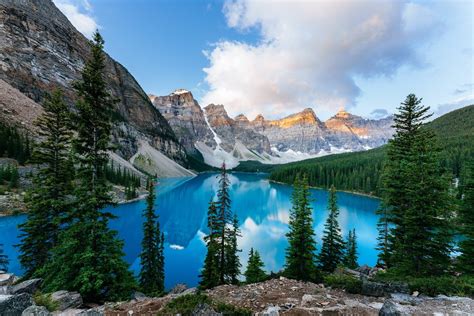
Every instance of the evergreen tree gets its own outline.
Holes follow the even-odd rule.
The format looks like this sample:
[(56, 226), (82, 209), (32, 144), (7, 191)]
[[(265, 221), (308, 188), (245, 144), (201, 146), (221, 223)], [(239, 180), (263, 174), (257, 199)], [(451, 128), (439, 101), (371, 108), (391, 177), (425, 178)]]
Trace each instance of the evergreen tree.
[(325, 225), (325, 229), (322, 241), (322, 247), (319, 259), (320, 266), (323, 271), (329, 272), (333, 272), (338, 265), (338, 264), (342, 263), (344, 254), (344, 247), (345, 247), (338, 221), (339, 211), (337, 204), (337, 200), (335, 187), (333, 185), (329, 192), (328, 206), (329, 214)]
[(228, 270), (226, 257), (226, 250), (230, 249), (225, 245), (227, 244), (230, 231), (228, 225), (232, 224), (232, 213), (230, 207), (231, 203), (229, 191), (230, 182), (228, 176), (225, 163), (223, 163), (219, 180), (219, 189), (217, 193), (217, 201), (216, 205), (218, 214), (215, 223), (219, 232), (219, 280), (219, 284), (227, 284), (227, 277), (226, 273)]
[(287, 235), (289, 245), (286, 252), (285, 274), (290, 278), (307, 281), (311, 280), (316, 281), (319, 277), (315, 263), (316, 259), (315, 253), (316, 245), (314, 238), (315, 234), (312, 226), (313, 222), (312, 217), (312, 209), (310, 205), (310, 194), (307, 179), (305, 175), (302, 180), (298, 176), (295, 182), (292, 197), (292, 207), (290, 215), (289, 228)]
[(5, 272), (8, 271), (8, 267), (9, 261), (8, 256), (4, 254), (3, 244), (0, 243), (0, 270)]
[(45, 111), (35, 123), (42, 140), (35, 148), (33, 152), (33, 160), (39, 167), (39, 171), (33, 179), (33, 184), (27, 195), (26, 200), (28, 212), (26, 221), (18, 227), (22, 230), (19, 260), (24, 269), (24, 278), (35, 276), (50, 257), (50, 251), (57, 244), (58, 236), (65, 218), (71, 207), (70, 195), (72, 188), (72, 179), (74, 171), (70, 156), (72, 133), (70, 123), (70, 113), (64, 101), (60, 90), (55, 90), (52, 95), (47, 97), (43, 107)]
[(241, 266), (239, 258), (237, 253), (241, 251), (238, 248), (237, 241), (237, 237), (241, 236), (238, 224), (238, 218), (234, 213), (234, 217), (232, 222), (232, 226), (229, 232), (229, 238), (227, 246), (226, 255), (227, 256), (225, 265), (227, 270), (226, 272), (228, 283), (235, 284), (239, 283), (238, 277), (240, 274), (240, 270)]
[(357, 239), (356, 235), (355, 228), (354, 229), (349, 231), (348, 239), (346, 243), (346, 251), (345, 256), (343, 261), (345, 266), (351, 269), (354, 269), (358, 267), (358, 262), (357, 264), (358, 259), (357, 250)]
[(104, 41), (97, 31), (91, 44), (91, 57), (86, 63), (82, 73), (82, 79), (74, 85), (80, 99), (77, 103), (77, 115), (75, 119), (75, 128), (77, 136), (74, 142), (75, 157), (77, 166), (77, 183), (74, 193), (76, 200), (75, 207), (69, 217), (67, 229), (61, 233), (59, 243), (53, 250), (52, 260), (45, 269), (45, 291), (52, 291), (63, 289), (79, 292), (86, 301), (115, 300), (128, 297), (135, 286), (135, 281), (123, 257), (123, 242), (117, 238), (117, 232), (109, 229), (108, 224), (113, 215), (103, 210), (108, 205), (113, 204), (105, 172), (108, 159), (109, 141), (111, 133), (111, 116), (114, 102), (107, 90), (105, 78), (105, 62), (103, 50)]
[(377, 225), (378, 233), (376, 250), (378, 250), (377, 266), (387, 268), (390, 264), (390, 259), (391, 251), (392, 247), (390, 243), (393, 238), (390, 234), (391, 234), (389, 223), (389, 213), (387, 209), (382, 202), (381, 206), (376, 212), (379, 217)]
[(199, 286), (203, 289), (213, 288), (219, 284), (219, 268), (218, 243), (219, 235), (216, 224), (217, 220), (217, 210), (216, 203), (211, 200), (209, 204), (208, 212), (207, 225), (209, 230), (209, 234), (205, 238), (207, 249), (207, 253), (205, 258), (204, 265), (201, 275), (200, 274), (201, 280)]
[(474, 274), (474, 161), (471, 160), (470, 162), (466, 164), (466, 168), (465, 183), (462, 184), (463, 194), (462, 203), (460, 213), (460, 219), (461, 227), (460, 232), (463, 238), (458, 246), (461, 254), (458, 258), (458, 268), (462, 271), (469, 274)]
[(249, 256), (247, 268), (244, 274), (246, 279), (246, 283), (250, 284), (251, 283), (255, 283), (260, 282), (266, 279), (268, 277), (267, 276), (264, 270), (263, 271), (264, 264), (261, 259), (259, 253), (252, 248), (251, 249), (249, 253)]
[(164, 292), (164, 237), (160, 230), (160, 225), (154, 209), (155, 195), (153, 182), (150, 180), (147, 185), (148, 195), (146, 201), (147, 206), (143, 214), (145, 219), (143, 225), (144, 236), (142, 242), (142, 250), (140, 255), (141, 261), (141, 269), (139, 278), (140, 288), (145, 294), (152, 295), (159, 295)]
[(237, 239), (240, 233), (238, 227), (238, 221), (236, 216), (232, 213), (230, 208), (231, 204), (229, 189), (230, 183), (225, 165), (224, 163), (221, 169), (221, 173), (219, 179), (219, 188), (217, 194), (217, 202), (211, 201), (208, 212), (208, 222), (209, 234), (206, 238), (207, 248), (207, 253), (201, 277), (200, 288), (209, 288), (218, 285), (239, 283), (237, 278), (240, 273), (240, 264), (238, 256)]
[(420, 106), (421, 100), (411, 93), (399, 108), (399, 113), (395, 114), (394, 123), (395, 133), (394, 137), (389, 143), (383, 179), (383, 203), (388, 213), (387, 219), (390, 225), (389, 242), (389, 267), (395, 267), (400, 273), (411, 275), (429, 275), (442, 273), (448, 265), (451, 249), (450, 215), (449, 211), (451, 198), (449, 194), (449, 180), (442, 176), (442, 170), (439, 163), (439, 149), (436, 145), (434, 135), (430, 130), (423, 128), (423, 121), (430, 117), (429, 107)]

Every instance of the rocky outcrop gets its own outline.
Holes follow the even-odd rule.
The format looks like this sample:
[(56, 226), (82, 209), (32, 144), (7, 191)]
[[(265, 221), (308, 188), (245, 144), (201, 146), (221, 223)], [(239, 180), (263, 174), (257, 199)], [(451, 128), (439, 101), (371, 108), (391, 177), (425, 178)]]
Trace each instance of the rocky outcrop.
[(58, 291), (51, 294), (51, 300), (57, 304), (58, 308), (58, 310), (62, 311), (67, 309), (80, 307), (83, 303), (82, 298), (80, 294), (76, 292), (71, 292), (63, 290), (59, 291)]
[[(12, 113), (23, 113), (25, 107), (36, 109), (33, 103), (42, 104), (45, 94), (56, 88), (62, 89), (69, 104), (73, 106), (76, 99), (72, 83), (80, 78), (80, 72), (89, 54), (88, 40), (76, 30), (63, 14), (57, 9), (51, 0), (0, 0), (0, 79), (10, 86), (0, 85), (0, 104), (9, 102), (11, 87), (18, 90), (29, 99), (17, 97), (8, 109)], [(134, 78), (122, 65), (107, 55), (106, 60), (106, 78), (110, 93), (118, 100), (113, 117), (115, 121), (112, 140), (117, 147), (116, 153), (128, 160), (137, 150), (137, 141), (145, 139), (158, 150), (170, 158), (181, 163), (186, 162), (186, 154), (182, 145), (178, 142), (174, 133), (167, 122), (160, 113), (151, 103), (148, 97)], [(11, 115), (22, 124), (31, 124), (38, 111), (29, 116)]]
[(203, 111), (193, 96), (191, 92), (183, 89), (179, 89), (166, 96), (159, 96), (149, 95), (150, 100), (168, 122), (181, 143), (186, 149), (188, 153), (196, 153), (195, 142), (200, 141), (213, 148), (217, 145), (215, 141), (211, 130), (206, 122)]
[(15, 295), (0, 295), (0, 315), (21, 315), (24, 310), (30, 306), (34, 305), (34, 302), (31, 294), (25, 293)]
[(34, 305), (27, 308), (23, 311), (21, 315), (24, 316), (50, 316), (51, 314), (47, 309), (47, 308), (43, 306), (38, 306)]

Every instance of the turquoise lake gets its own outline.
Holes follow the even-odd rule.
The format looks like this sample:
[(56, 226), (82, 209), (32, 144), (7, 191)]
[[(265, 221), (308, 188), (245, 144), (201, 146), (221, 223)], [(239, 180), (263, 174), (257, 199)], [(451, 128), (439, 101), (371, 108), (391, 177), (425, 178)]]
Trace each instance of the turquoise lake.
[[(165, 234), (166, 245), (165, 250), (165, 269), (166, 287), (170, 288), (177, 283), (185, 283), (193, 287), (199, 282), (199, 276), (206, 250), (203, 238), (207, 231), (206, 224), (207, 207), (210, 199), (215, 197), (218, 184), (217, 174), (205, 173), (192, 178), (161, 179), (157, 187), (156, 210), (160, 220), (161, 227)], [(238, 215), (242, 236), (238, 241), (242, 266), (244, 271), (249, 250), (252, 247), (260, 252), (267, 271), (279, 271), (284, 265), (285, 249), (287, 245), (285, 234), (288, 230), (289, 211), (291, 207), (290, 199), (292, 190), (290, 186), (269, 182), (264, 174), (231, 173), (231, 187), (232, 208)], [(375, 265), (376, 261), (377, 216), (375, 212), (379, 204), (378, 199), (341, 192), (337, 193), (340, 212), (339, 220), (344, 238), (350, 229), (356, 228), (358, 246), (359, 264)], [(142, 212), (145, 206), (144, 200), (122, 205), (110, 209), (118, 218), (111, 221), (110, 226), (118, 231), (120, 236), (125, 242), (126, 260), (135, 272), (139, 269), (139, 255), (142, 236)], [(17, 225), (25, 220), (25, 215), (8, 217), (0, 217), (0, 243), (4, 243), (4, 249), (10, 260), (9, 271), (21, 275), (21, 268), (17, 259), (18, 251), (14, 245), (19, 242)], [(321, 245), (321, 237), (328, 212), (327, 207), (328, 192), (324, 190), (312, 189), (314, 226), (319, 249)]]

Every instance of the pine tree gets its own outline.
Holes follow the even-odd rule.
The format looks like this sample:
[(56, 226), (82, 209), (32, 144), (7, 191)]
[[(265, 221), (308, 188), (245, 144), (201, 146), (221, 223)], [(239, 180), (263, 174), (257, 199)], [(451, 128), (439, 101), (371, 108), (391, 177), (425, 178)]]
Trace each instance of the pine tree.
[(329, 193), (328, 207), (329, 213), (325, 226), (324, 234), (322, 240), (322, 249), (319, 258), (320, 268), (324, 271), (329, 272), (333, 272), (340, 263), (342, 263), (344, 254), (344, 247), (345, 247), (338, 221), (339, 211), (337, 204), (337, 200), (335, 187), (331, 186)]
[(3, 244), (0, 243), (0, 270), (3, 271), (7, 272), (8, 270), (9, 260), (7, 255), (5, 254), (4, 253)]
[(218, 213), (215, 223), (219, 232), (219, 269), (219, 284), (226, 284), (226, 271), (229, 269), (226, 265), (226, 249), (228, 249), (226, 243), (228, 239), (229, 233), (228, 224), (232, 224), (232, 215), (230, 207), (231, 203), (229, 191), (230, 182), (228, 176), (226, 168), (225, 163), (223, 163), (219, 180), (219, 189), (217, 193), (217, 201), (216, 205)]
[(209, 234), (205, 238), (207, 249), (207, 253), (205, 258), (204, 265), (202, 272), (200, 276), (201, 280), (199, 286), (200, 288), (205, 289), (211, 288), (217, 286), (219, 283), (219, 268), (218, 243), (219, 235), (216, 224), (217, 218), (217, 210), (216, 203), (211, 200), (209, 204), (208, 210), (207, 225), (209, 230)]
[(211, 201), (208, 211), (208, 222), (209, 234), (206, 238), (207, 248), (207, 253), (201, 277), (200, 288), (209, 288), (217, 285), (238, 283), (238, 277), (241, 265), (238, 257), (237, 238), (240, 233), (238, 227), (238, 221), (236, 216), (231, 211), (231, 203), (229, 191), (230, 183), (225, 165), (224, 163), (221, 169), (221, 173), (219, 179), (219, 188), (217, 194), (217, 202)]
[(249, 256), (247, 268), (244, 274), (246, 279), (247, 284), (260, 282), (266, 279), (268, 277), (267, 276), (264, 270), (263, 271), (264, 264), (261, 259), (259, 253), (252, 248), (251, 249), (249, 253)]
[(104, 41), (97, 31), (91, 44), (91, 57), (86, 63), (82, 73), (82, 79), (74, 85), (79, 97), (77, 104), (77, 114), (74, 121), (77, 136), (74, 142), (75, 158), (77, 166), (77, 183), (74, 193), (76, 200), (75, 207), (70, 215), (67, 229), (61, 233), (59, 243), (53, 250), (52, 261), (45, 267), (45, 291), (53, 291), (63, 289), (80, 292), (85, 301), (94, 301), (115, 300), (128, 297), (135, 286), (135, 281), (123, 257), (123, 242), (117, 238), (117, 232), (109, 229), (108, 222), (114, 215), (103, 210), (105, 206), (113, 204), (105, 172), (108, 159), (109, 141), (111, 133), (111, 117), (114, 102), (107, 90), (105, 79), (105, 62), (103, 50)]
[(474, 274), (474, 161), (471, 161), (466, 164), (466, 172), (465, 181), (462, 185), (463, 192), (462, 203), (459, 217), (461, 225), (460, 233), (464, 237), (459, 244), (459, 250), (461, 253), (457, 259), (458, 263), (458, 268), (462, 271), (469, 274)]
[(382, 204), (376, 212), (379, 217), (377, 225), (378, 233), (376, 250), (378, 250), (377, 266), (386, 268), (390, 266), (390, 258), (392, 246), (391, 247), (391, 242), (393, 239), (389, 225), (389, 213), (387, 208)]
[(358, 262), (357, 264), (358, 259), (357, 250), (357, 239), (356, 235), (355, 228), (354, 229), (349, 231), (348, 239), (346, 243), (346, 251), (343, 262), (345, 266), (351, 269), (354, 269), (358, 267)]
[(28, 212), (26, 221), (20, 225), (21, 233), (20, 255), (19, 260), (24, 269), (24, 278), (35, 276), (50, 257), (50, 250), (56, 245), (61, 228), (66, 216), (70, 209), (71, 203), (69, 196), (72, 190), (72, 180), (74, 171), (70, 156), (72, 133), (70, 123), (70, 113), (64, 101), (60, 90), (55, 90), (52, 95), (47, 97), (43, 107), (45, 111), (35, 123), (42, 140), (35, 148), (33, 152), (33, 161), (40, 166), (39, 171), (33, 179), (33, 184), (27, 195), (26, 200)]
[(449, 264), (451, 235), (449, 224), (451, 214), (449, 213), (451, 198), (449, 194), (449, 180), (445, 177), (439, 175), (443, 173), (439, 163), (439, 149), (431, 131), (423, 127), (423, 121), (430, 117), (429, 107), (420, 106), (421, 100), (411, 93), (401, 105), (394, 119), (396, 132), (393, 139), (389, 143), (383, 179), (383, 203), (389, 215), (387, 217), (390, 225), (389, 242), (390, 248), (389, 252), (390, 266), (405, 275), (430, 275), (442, 273)]
[(239, 282), (238, 277), (240, 273), (241, 264), (237, 253), (240, 251), (237, 244), (237, 237), (241, 236), (238, 224), (238, 218), (234, 213), (234, 217), (232, 222), (232, 226), (229, 230), (229, 238), (226, 251), (226, 265), (225, 263), (226, 268), (227, 282), (231, 284), (238, 284)]
[(289, 245), (286, 251), (285, 273), (287, 277), (299, 280), (310, 281), (316, 281), (319, 277), (315, 263), (316, 259), (315, 253), (316, 247), (316, 243), (314, 239), (315, 234), (312, 226), (313, 222), (312, 217), (312, 209), (310, 205), (310, 194), (307, 179), (305, 175), (302, 180), (298, 176), (295, 181), (292, 197), (292, 207), (290, 215), (289, 230), (287, 236)]
[(158, 217), (155, 213), (154, 207), (155, 199), (154, 186), (152, 181), (148, 181), (147, 186), (148, 194), (146, 201), (147, 206), (143, 215), (145, 219), (143, 226), (144, 236), (142, 242), (142, 250), (140, 255), (141, 261), (141, 269), (139, 278), (140, 288), (145, 294), (157, 296), (164, 292), (164, 255), (163, 250), (164, 238), (161, 232)]

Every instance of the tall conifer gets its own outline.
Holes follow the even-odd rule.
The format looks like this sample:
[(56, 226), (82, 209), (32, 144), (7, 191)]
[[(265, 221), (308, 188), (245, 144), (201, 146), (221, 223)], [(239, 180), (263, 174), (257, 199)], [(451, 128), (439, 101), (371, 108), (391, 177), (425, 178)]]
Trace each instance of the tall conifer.
[(337, 200), (335, 187), (331, 186), (329, 193), (328, 207), (329, 213), (325, 226), (324, 234), (322, 240), (322, 247), (319, 259), (320, 266), (323, 271), (329, 272), (333, 272), (338, 265), (338, 264), (342, 263), (344, 255), (344, 243), (338, 221), (339, 211), (337, 204)]
[(307, 281), (316, 280), (319, 278), (316, 266), (316, 257), (315, 253), (316, 247), (316, 243), (314, 239), (315, 234), (313, 227), (312, 213), (310, 193), (306, 176), (302, 179), (298, 176), (295, 181), (292, 197), (292, 208), (290, 212), (289, 232), (286, 234), (289, 244), (286, 250), (285, 274), (290, 278)]
[(38, 129), (41, 140), (34, 149), (33, 160), (39, 167), (39, 172), (34, 176), (32, 188), (28, 192), (26, 199), (28, 212), (26, 221), (20, 225), (21, 233), (20, 255), (19, 259), (24, 269), (24, 277), (28, 278), (38, 273), (50, 257), (50, 250), (57, 245), (58, 235), (62, 228), (62, 224), (71, 208), (71, 200), (69, 196), (72, 190), (72, 182), (74, 171), (70, 157), (72, 133), (70, 122), (70, 113), (64, 101), (60, 90), (55, 90), (51, 95), (47, 97), (43, 107), (44, 112), (35, 123)]
[(351, 269), (354, 269), (358, 267), (358, 263), (357, 244), (357, 240), (355, 228), (354, 229), (349, 231), (348, 239), (346, 243), (346, 251), (343, 262), (345, 266)]
[(463, 193), (460, 212), (460, 219), (461, 227), (460, 232), (463, 238), (460, 243), (459, 248), (461, 254), (458, 258), (458, 268), (462, 271), (469, 274), (474, 274), (474, 161), (471, 161), (466, 164), (465, 171), (465, 179), (462, 185)]
[(216, 203), (211, 200), (208, 208), (207, 223), (209, 234), (205, 238), (207, 248), (207, 252), (204, 263), (204, 266), (200, 276), (201, 280), (199, 286), (204, 289), (211, 288), (219, 284), (219, 263), (218, 245), (219, 233), (217, 229), (216, 223), (217, 219), (217, 210)]
[(144, 219), (143, 228), (144, 236), (142, 242), (142, 250), (140, 256), (141, 269), (139, 278), (140, 288), (145, 294), (158, 296), (164, 292), (164, 236), (160, 229), (160, 225), (154, 208), (155, 200), (154, 184), (152, 180), (149, 180), (147, 184), (148, 195), (146, 201), (146, 208), (143, 215)]
[(240, 230), (238, 224), (238, 217), (234, 214), (231, 227), (228, 226), (229, 232), (229, 238), (228, 236), (226, 255), (227, 257), (225, 267), (226, 265), (227, 282), (233, 284), (238, 284), (239, 282), (238, 277), (240, 273), (241, 264), (238, 255), (239, 250), (237, 243), (237, 239), (240, 235)]
[(396, 268), (400, 273), (412, 275), (429, 275), (442, 273), (449, 264), (451, 235), (450, 226), (450, 210), (449, 180), (439, 174), (443, 173), (439, 163), (439, 151), (433, 133), (429, 130), (423, 127), (424, 121), (431, 116), (428, 112), (430, 108), (420, 105), (421, 100), (411, 93), (399, 108), (399, 113), (395, 114), (394, 122), (395, 134), (393, 139), (389, 143), (383, 179), (383, 204), (389, 214), (388, 218), (390, 226), (390, 267)]
[(263, 271), (264, 264), (261, 259), (260, 255), (257, 251), (252, 248), (250, 249), (248, 262), (247, 267), (247, 268), (244, 274), (246, 279), (246, 283), (250, 284), (251, 283), (255, 283), (263, 281), (267, 278), (267, 276), (264, 270)]
[(9, 260), (8, 257), (4, 252), (3, 244), (0, 243), (0, 270), (5, 271), (5, 272), (8, 271)]
[(128, 297), (135, 285), (135, 281), (123, 257), (123, 242), (117, 238), (117, 232), (109, 229), (108, 222), (114, 216), (109, 212), (102, 210), (108, 205), (113, 204), (106, 176), (106, 170), (111, 130), (111, 117), (114, 102), (107, 90), (105, 78), (105, 59), (103, 51), (104, 41), (97, 31), (91, 44), (91, 57), (86, 63), (82, 73), (82, 79), (74, 85), (80, 99), (77, 103), (77, 115), (74, 121), (77, 134), (74, 144), (76, 163), (78, 167), (76, 188), (74, 194), (76, 198), (76, 205), (69, 219), (68, 227), (60, 236), (58, 246), (53, 249), (53, 257), (51, 263), (47, 265), (45, 276), (46, 291), (64, 289), (80, 292), (86, 301), (114, 300)]

